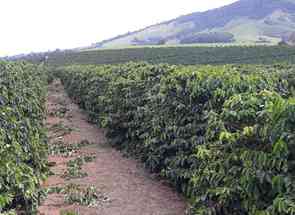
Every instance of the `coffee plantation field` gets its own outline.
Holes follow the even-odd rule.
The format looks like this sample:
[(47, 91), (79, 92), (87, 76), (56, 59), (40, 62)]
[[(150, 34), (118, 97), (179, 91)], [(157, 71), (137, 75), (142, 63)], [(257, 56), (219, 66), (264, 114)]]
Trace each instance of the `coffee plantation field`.
[(295, 214), (295, 189), (294, 176), (295, 152), (293, 148), (295, 143), (295, 67), (284, 65), (262, 66), (241, 65), (203, 66), (186, 66), (154, 65), (147, 63), (130, 63), (119, 65), (88, 66), (76, 65), (59, 68), (53, 71), (56, 76), (60, 77), (68, 93), (81, 107), (87, 111), (92, 121), (106, 128), (110, 144), (140, 159), (150, 171), (160, 174), (167, 179), (181, 192), (186, 196), (192, 206), (190, 212), (194, 214), (224, 214), (279, 215)]
[(27, 60), (38, 63), (46, 60), (49, 65), (61, 66), (75, 64), (116, 64), (120, 63), (144, 61), (154, 64), (163, 63), (188, 65), (205, 64), (217, 65), (228, 64), (269, 64), (286, 62), (287, 63), (295, 63), (295, 48), (286, 46), (240, 46), (224, 47), (162, 47), (158, 48), (156, 47), (116, 49), (103, 49), (84, 51), (59, 51), (55, 52), (31, 55), (23, 58)]
[(45, 178), (47, 170), (47, 152), (46, 135), (43, 124), (45, 110), (46, 82), (46, 74), (41, 66), (24, 63), (14, 63), (0, 62), (0, 214), (14, 214), (14, 209), (18, 209), (19, 212), (23, 211), (26, 214), (33, 214), (42, 195), (40, 187), (41, 181)]
[(293, 148), (295, 143), (295, 67), (291, 64), (253, 65), (200, 65), (190, 66), (137, 62), (112, 65), (72, 65), (48, 68), (43, 65), (20, 62), (0, 62), (0, 214), (14, 214), (21, 212), (25, 214), (35, 214), (45, 191), (41, 186), (49, 173), (47, 157), (49, 153), (48, 140), (44, 123), (47, 83), (60, 78), (68, 94), (87, 114), (91, 122), (106, 129), (106, 135), (109, 144), (142, 162), (146, 169), (165, 178), (175, 188), (184, 195), (190, 204), (188, 213), (194, 215), (228, 214), (263, 215), (287, 215), (295, 214), (295, 152)]

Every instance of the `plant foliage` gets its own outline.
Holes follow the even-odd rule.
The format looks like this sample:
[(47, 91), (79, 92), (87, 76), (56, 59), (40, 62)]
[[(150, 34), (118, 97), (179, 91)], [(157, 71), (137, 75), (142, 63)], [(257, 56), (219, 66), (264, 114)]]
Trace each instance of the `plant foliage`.
[(295, 72), (292, 66), (275, 65), (271, 66), (200, 66), (192, 67), (161, 65), (152, 65), (145, 63), (130, 63), (116, 66), (72, 66), (60, 68), (58, 73), (70, 96), (89, 113), (91, 120), (107, 128), (107, 136), (113, 145), (140, 158), (147, 168), (164, 176), (172, 182), (177, 189), (185, 194), (192, 201), (192, 214), (270, 214), (295, 214), (294, 166), (295, 162), (295, 105), (294, 94)]
[(23, 210), (30, 214), (34, 211), (39, 200), (40, 194), (40, 182), (46, 176), (47, 168), (47, 163), (46, 159), (47, 151), (46, 135), (44, 130), (43, 121), (45, 113), (45, 108), (46, 84), (47, 78), (42, 66), (37, 66), (25, 63), (14, 63), (0, 62), (0, 214), (4, 213), (16, 208)]

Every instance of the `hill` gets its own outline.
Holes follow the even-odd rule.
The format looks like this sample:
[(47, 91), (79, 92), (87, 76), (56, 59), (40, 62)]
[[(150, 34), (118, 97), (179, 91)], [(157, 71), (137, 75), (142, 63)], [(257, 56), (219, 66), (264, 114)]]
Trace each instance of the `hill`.
[(134, 45), (182, 44), (203, 43), (233, 43), (256, 44), (276, 44), (284, 38), (288, 38), (295, 32), (295, 0), (241, 0), (232, 4), (219, 8), (203, 12), (198, 12), (187, 15), (133, 32), (122, 35), (94, 44), (93, 48), (104, 47), (118, 47)]

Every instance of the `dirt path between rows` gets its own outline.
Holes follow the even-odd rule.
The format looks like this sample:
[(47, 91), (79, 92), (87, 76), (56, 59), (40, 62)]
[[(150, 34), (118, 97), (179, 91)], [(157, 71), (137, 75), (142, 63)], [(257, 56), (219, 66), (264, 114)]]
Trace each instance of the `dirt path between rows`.
[[(46, 122), (49, 133), (49, 144), (51, 145), (53, 153), (49, 157), (52, 174), (44, 184), (44, 187), (52, 189), (47, 198), (39, 209), (39, 214), (46, 215), (59, 215), (66, 211), (70, 211), (82, 215), (181, 215), (185, 214), (186, 205), (185, 200), (164, 182), (155, 179), (148, 173), (144, 169), (139, 162), (128, 158), (124, 158), (121, 153), (107, 146), (103, 129), (101, 129), (87, 122), (87, 118), (77, 106), (71, 102), (59, 81), (54, 81), (49, 87), (49, 91), (47, 101), (47, 109), (48, 113)], [(77, 161), (82, 157), (81, 169), (76, 165), (69, 171), (69, 161)], [(88, 190), (94, 190), (94, 193)]]

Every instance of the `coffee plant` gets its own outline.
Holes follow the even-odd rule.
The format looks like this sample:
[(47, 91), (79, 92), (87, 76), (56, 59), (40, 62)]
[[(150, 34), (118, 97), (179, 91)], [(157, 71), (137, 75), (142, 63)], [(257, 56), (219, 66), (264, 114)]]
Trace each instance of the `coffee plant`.
[(46, 135), (43, 124), (45, 113), (45, 105), (46, 87), (47, 77), (42, 66), (37, 66), (23, 62), (17, 63), (0, 62), (0, 214), (13, 214), (14, 209), (27, 212), (25, 214), (33, 214), (35, 210), (42, 193), (40, 187), (41, 180), (45, 178), (47, 174), (47, 150)]
[(59, 68), (57, 72), (69, 94), (77, 103), (89, 113), (91, 121), (107, 128), (107, 136), (111, 144), (139, 158), (149, 170), (165, 177), (181, 192), (188, 198), (192, 205), (191, 214), (217, 214), (250, 214), (256, 215), (295, 214), (294, 166), (295, 160), (295, 98), (295, 68), (287, 65), (257, 66), (236, 65), (218, 66), (184, 66), (152, 65), (145, 63), (128, 63), (128, 64), (109, 66), (72, 66)]

